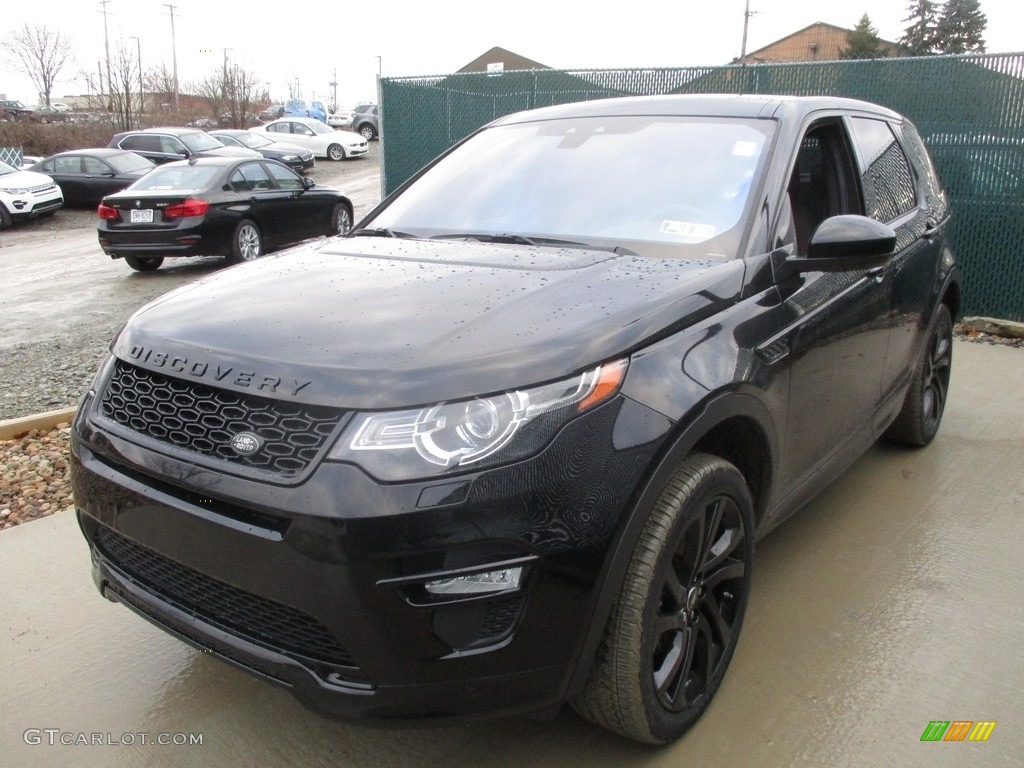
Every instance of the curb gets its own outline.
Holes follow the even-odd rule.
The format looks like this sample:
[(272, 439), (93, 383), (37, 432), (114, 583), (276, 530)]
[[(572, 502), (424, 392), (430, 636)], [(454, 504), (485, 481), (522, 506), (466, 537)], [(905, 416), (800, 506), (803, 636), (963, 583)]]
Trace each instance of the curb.
[(77, 409), (76, 407), (68, 407), (61, 409), (30, 416), (11, 419), (0, 421), (0, 440), (8, 440), (20, 437), (33, 430), (50, 430), (58, 424), (71, 421)]

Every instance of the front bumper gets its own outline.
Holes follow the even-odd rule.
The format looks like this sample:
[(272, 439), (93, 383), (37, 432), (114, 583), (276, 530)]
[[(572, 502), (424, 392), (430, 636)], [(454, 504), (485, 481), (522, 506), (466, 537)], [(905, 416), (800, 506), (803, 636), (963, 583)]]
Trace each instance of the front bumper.
[[(354, 466), (324, 461), (292, 485), (274, 484), (206, 469), (171, 451), (159, 452), (107, 429), (86, 400), (73, 434), (72, 480), (80, 524), (92, 551), (94, 575), (100, 591), (188, 642), (292, 690), (302, 701), (326, 713), (379, 720), (402, 718), (468, 718), (549, 708), (563, 701), (596, 605), (599, 577), (636, 484), (657, 446), (653, 443), (616, 451), (611, 437), (623, 403), (615, 400), (568, 425), (544, 452), (523, 463), (441, 481), (381, 485)], [(455, 599), (428, 595), (423, 584), (443, 575), (504, 567), (511, 563), (523, 568), (520, 588), (506, 593)]]
[(64, 201), (61, 189), (56, 184), (44, 186), (11, 196), (5, 203), (8, 210), (13, 217), (29, 217), (39, 215), (56, 210), (62, 207)]

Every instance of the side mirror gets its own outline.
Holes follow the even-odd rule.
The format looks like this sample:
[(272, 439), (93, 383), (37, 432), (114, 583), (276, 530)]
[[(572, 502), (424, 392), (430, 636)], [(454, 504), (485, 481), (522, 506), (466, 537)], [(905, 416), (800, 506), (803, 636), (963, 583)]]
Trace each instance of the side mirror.
[(316, 187), (316, 182), (311, 177), (302, 177), (302, 182), (303, 188), (307, 190)]
[(806, 257), (787, 257), (785, 264), (798, 272), (833, 272), (866, 270), (885, 265), (894, 253), (896, 242), (896, 234), (890, 227), (867, 217), (858, 215), (839, 215), (827, 219), (820, 224), (811, 237)]

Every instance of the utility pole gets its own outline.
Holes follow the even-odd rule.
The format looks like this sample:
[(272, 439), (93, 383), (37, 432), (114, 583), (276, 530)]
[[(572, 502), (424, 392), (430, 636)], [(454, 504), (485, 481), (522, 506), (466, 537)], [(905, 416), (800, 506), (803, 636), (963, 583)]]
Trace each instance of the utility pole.
[(102, 7), (101, 13), (103, 14), (104, 18), (105, 54), (107, 82), (107, 107), (109, 112), (113, 107), (111, 102), (112, 94), (110, 93), (112, 80), (111, 73), (108, 27), (107, 18), (109, 12), (106, 7), (110, 0), (99, 0), (99, 3)]
[(336, 67), (333, 72), (333, 78), (329, 85), (332, 90), (332, 108), (336, 110), (338, 102), (337, 101), (337, 72)]
[(169, 3), (163, 3), (169, 9), (169, 13), (171, 22), (172, 42), (173, 78), (173, 104), (174, 112), (177, 114), (179, 110), (179, 91), (176, 50), (175, 31), (174, 18), (176, 6)]
[(741, 53), (739, 62), (741, 66), (746, 66), (746, 52), (749, 18), (756, 12), (751, 12), (749, 6), (750, 5), (749, 0), (746, 0), (745, 6), (744, 17)]
[(137, 60), (139, 72), (139, 104), (138, 108), (139, 126), (141, 129), (142, 125), (141, 117), (144, 110), (144, 92), (142, 66), (141, 53), (141, 45), (140, 38), (136, 36), (130, 36), (130, 39), (135, 39), (137, 43)]

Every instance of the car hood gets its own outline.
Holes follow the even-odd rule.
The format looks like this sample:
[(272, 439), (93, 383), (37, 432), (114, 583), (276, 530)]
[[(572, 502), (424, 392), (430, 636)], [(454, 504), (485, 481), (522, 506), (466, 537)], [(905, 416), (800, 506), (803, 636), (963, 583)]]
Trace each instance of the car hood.
[(19, 188), (31, 188), (40, 186), (54, 184), (53, 179), (49, 176), (38, 172), (26, 170), (21, 170), (11, 173), (0, 175), (0, 188), (6, 189)]
[(735, 300), (742, 281), (743, 261), (658, 260), (594, 250), (360, 237), (326, 240), (231, 269), (177, 289), (137, 311), (111, 347), (118, 357), (146, 368), (242, 392), (349, 408), (402, 407), (501, 391), (556, 379), (633, 350), (657, 337), (707, 317)]
[(216, 156), (239, 157), (261, 157), (259, 152), (247, 148), (237, 147), (225, 146), (201, 151), (194, 153), (195, 156)]

